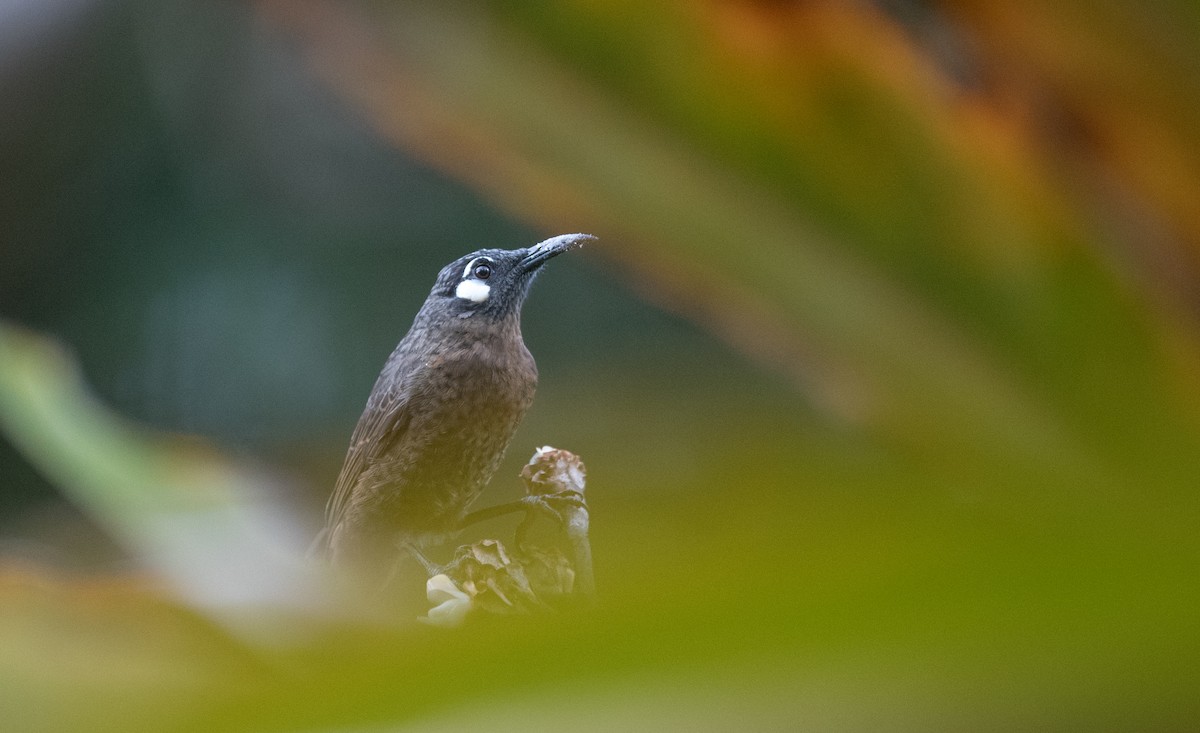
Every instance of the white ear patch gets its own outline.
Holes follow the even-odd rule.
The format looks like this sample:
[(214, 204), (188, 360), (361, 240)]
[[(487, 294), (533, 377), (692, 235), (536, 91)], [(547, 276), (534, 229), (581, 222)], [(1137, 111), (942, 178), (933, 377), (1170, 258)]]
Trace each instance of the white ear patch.
[(472, 279), (461, 281), (456, 289), (455, 293), (456, 297), (468, 300), (475, 303), (481, 303), (487, 300), (490, 294), (490, 286), (478, 280)]

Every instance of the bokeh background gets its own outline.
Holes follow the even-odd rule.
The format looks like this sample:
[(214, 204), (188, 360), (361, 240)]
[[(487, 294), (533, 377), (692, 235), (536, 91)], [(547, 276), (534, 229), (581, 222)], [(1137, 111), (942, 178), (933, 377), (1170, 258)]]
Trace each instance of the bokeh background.
[[(1187, 729), (1200, 714), (1200, 591), (1200, 7), (1194, 3), (921, 1), (485, 2), (10, 0), (0, 3), (0, 692), (0, 711), (11, 730), (840, 730)], [(526, 306), (525, 335), (542, 371), (538, 397), (484, 503), (515, 497), (517, 470), (536, 444), (570, 448), (587, 460), (599, 605), (584, 615), (478, 620), (457, 631), (330, 617), (300, 561), (373, 379), (445, 262), (480, 246), (518, 247), (570, 230), (595, 232), (602, 242), (548, 267)]]

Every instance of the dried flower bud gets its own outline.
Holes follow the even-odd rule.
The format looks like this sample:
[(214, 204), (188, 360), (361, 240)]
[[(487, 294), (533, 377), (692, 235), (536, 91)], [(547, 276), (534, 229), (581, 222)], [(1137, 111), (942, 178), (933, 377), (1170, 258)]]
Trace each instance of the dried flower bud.
[(524, 482), (528, 495), (549, 495), (570, 492), (583, 495), (586, 483), (586, 468), (579, 456), (568, 451), (545, 446), (536, 450), (530, 461), (522, 470), (520, 475)]

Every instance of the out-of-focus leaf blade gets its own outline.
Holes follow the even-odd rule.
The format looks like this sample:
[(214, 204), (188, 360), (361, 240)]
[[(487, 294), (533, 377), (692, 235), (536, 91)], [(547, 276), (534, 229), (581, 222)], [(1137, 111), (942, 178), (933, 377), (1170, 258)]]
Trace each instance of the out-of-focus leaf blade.
[[(942, 104), (918, 60), (878, 14), (834, 10), (790, 20), (781, 39), (814, 37), (814, 48), (778, 49), (766, 70), (739, 68), (736, 52), (723, 73), (700, 77), (703, 60), (717, 65), (724, 50), (694, 24), (725, 28), (701, 14), (689, 25), (683, 8), (635, 16), (681, 42), (684, 59), (658, 55), (633, 23), (625, 36), (606, 14), (547, 3), (527, 12), (487, 11), (467, 6), (371, 4), (371, 23), (321, 2), (268, 2), (273, 18), (306, 40), (317, 67), (392, 140), (472, 184), (506, 209), (549, 228), (592, 228), (606, 240), (603, 248), (655, 302), (693, 316), (742, 349), (787, 374), (833, 414), (880, 428), (917, 450), (983, 450), (1049, 465), (1108, 471), (1099, 455), (1124, 438), (1127, 423), (1156, 424), (1162, 416), (1194, 445), (1196, 417), (1163, 388), (1162, 366), (1145, 348), (1165, 327), (1158, 313), (1125, 306), (1120, 283), (1085, 242), (1096, 233), (1073, 207), (1073, 194), (1038, 169), (1043, 164), (1023, 140), (964, 103)], [(612, 53), (642, 53), (648, 65), (638, 78), (660, 81), (633, 88), (607, 78), (584, 49), (591, 32), (610, 40)], [(889, 50), (910, 65), (889, 71), (869, 46), (857, 58), (820, 24), (894, 44)], [(729, 144), (735, 134), (748, 146), (776, 150), (775, 173), (756, 169), (753, 159), (704, 149)], [(703, 136), (701, 110), (732, 116), (722, 139)], [(857, 182), (840, 200), (845, 216), (820, 205), (821, 186), (836, 187)], [(691, 116), (675, 110), (676, 128), (661, 123), (669, 101), (636, 93), (676, 94)], [(1074, 379), (1074, 359), (1092, 352), (1097, 368), (1091, 381)], [(815, 106), (810, 117), (771, 116), (771, 102), (802, 112), (799, 99)], [(726, 92), (751, 105), (741, 117), (721, 105)], [(585, 67), (577, 74), (538, 46), (540, 42)], [(817, 158), (821, 145), (846, 146), (842, 156)], [(812, 21), (818, 30), (796, 29), (800, 20)], [(849, 131), (835, 127), (840, 108)], [(1114, 422), (1104, 399), (1123, 416)], [(803, 72), (805, 63), (831, 65)]]
[(319, 601), (316, 580), (302, 562), (305, 544), (285, 506), (265, 495), (263, 480), (237, 468), (198, 441), (159, 436), (133, 426), (100, 406), (85, 390), (73, 363), (54, 342), (8, 324), (0, 324), (0, 423), (5, 433), (44, 474), (70, 494), (71, 499), (98, 519), (123, 544), (193, 604), (231, 616), (264, 609), (311, 605)]

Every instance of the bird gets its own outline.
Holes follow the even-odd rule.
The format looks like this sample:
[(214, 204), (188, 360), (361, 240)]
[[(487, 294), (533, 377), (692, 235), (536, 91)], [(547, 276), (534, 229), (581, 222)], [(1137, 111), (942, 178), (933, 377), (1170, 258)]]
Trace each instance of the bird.
[(407, 333), (385, 362), (357, 424), (325, 512), (325, 524), (313, 546), (333, 565), (391, 572), (405, 548), (421, 559), (420, 549), (444, 542), (458, 532), (471, 506), (497, 471), (513, 434), (534, 399), (539, 370), (521, 335), (521, 311), (532, 284), (548, 260), (595, 239), (592, 235), (577, 233), (552, 237), (531, 247), (510, 250), (480, 249), (445, 265)]

